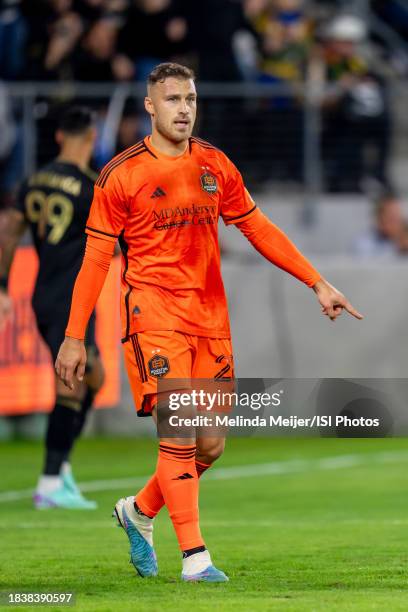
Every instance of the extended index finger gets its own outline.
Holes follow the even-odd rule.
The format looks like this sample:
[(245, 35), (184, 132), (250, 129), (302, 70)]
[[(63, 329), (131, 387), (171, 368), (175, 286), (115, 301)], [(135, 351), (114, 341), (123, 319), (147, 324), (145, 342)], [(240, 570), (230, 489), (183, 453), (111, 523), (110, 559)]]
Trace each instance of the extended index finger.
[(359, 320), (363, 319), (365, 317), (353, 307), (350, 302), (346, 301), (344, 305), (345, 310), (350, 314)]

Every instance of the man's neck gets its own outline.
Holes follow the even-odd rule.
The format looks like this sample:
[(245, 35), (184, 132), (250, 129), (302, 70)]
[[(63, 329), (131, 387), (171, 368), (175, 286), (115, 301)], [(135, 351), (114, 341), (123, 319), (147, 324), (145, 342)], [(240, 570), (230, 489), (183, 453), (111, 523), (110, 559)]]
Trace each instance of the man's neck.
[(173, 156), (176, 157), (183, 154), (186, 150), (188, 146), (188, 139), (182, 141), (177, 143), (173, 142), (169, 140), (165, 137), (160, 134), (157, 130), (153, 130), (151, 137), (151, 142), (154, 148), (165, 155)]
[(82, 170), (86, 170), (89, 166), (90, 156), (89, 152), (83, 150), (83, 146), (79, 147), (71, 146), (72, 147), (63, 148), (57, 158), (58, 161), (60, 162), (73, 164)]

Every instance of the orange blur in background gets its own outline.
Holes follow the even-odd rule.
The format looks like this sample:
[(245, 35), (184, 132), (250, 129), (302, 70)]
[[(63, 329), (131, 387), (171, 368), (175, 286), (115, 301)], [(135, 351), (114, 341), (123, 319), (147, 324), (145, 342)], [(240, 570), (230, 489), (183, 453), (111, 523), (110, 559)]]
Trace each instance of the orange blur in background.
[[(50, 354), (37, 330), (35, 319), (31, 306), (31, 297), (39, 264), (33, 247), (20, 247), (16, 252), (10, 277), (9, 292), (13, 302), (12, 317), (0, 334), (0, 415), (11, 415), (50, 411), (55, 402), (54, 379), (54, 372)], [(106, 372), (106, 381), (96, 400), (96, 407), (112, 407), (120, 402), (120, 333), (119, 298), (120, 259), (116, 257), (112, 259), (109, 272), (97, 306), (97, 316), (96, 337)]]

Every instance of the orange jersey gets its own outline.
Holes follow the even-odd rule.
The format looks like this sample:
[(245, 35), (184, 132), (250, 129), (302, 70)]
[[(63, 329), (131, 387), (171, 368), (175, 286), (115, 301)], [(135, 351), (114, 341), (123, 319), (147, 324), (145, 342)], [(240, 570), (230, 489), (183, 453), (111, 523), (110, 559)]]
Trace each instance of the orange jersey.
[(121, 305), (123, 337), (127, 338), (130, 334), (152, 330), (175, 330), (198, 336), (225, 338), (230, 337), (230, 331), (226, 297), (221, 276), (218, 236), (218, 222), (220, 215), (227, 225), (249, 218), (257, 208), (244, 185), (240, 173), (229, 159), (220, 151), (206, 142), (192, 137), (185, 153), (176, 157), (165, 155), (154, 148), (149, 137), (116, 157), (103, 169), (95, 186), (94, 195), (86, 230), (89, 235), (115, 241), (119, 239), (123, 254), (122, 269)]

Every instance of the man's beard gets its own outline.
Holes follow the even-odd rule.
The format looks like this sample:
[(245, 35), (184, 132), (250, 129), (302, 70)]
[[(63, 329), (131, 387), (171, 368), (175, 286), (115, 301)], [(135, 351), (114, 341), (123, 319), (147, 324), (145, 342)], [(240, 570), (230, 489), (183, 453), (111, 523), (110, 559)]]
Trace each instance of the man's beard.
[[(173, 143), (178, 144), (188, 139), (191, 135), (192, 129), (190, 129), (183, 134), (179, 133), (175, 130), (172, 132), (164, 127), (160, 121), (156, 121), (156, 127), (157, 131), (164, 137)], [(191, 128), (191, 123), (190, 126)]]

